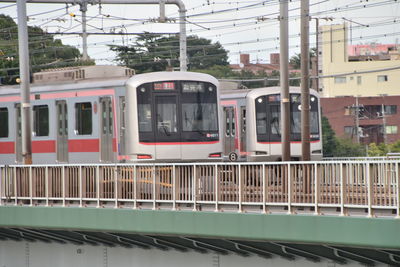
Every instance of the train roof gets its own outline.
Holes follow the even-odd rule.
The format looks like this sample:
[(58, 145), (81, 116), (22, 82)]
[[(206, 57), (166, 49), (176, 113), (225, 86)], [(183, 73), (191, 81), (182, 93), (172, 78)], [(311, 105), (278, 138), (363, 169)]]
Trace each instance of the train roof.
[[(274, 87), (267, 87), (248, 89), (223, 90), (222, 89), (220, 93), (222, 99), (235, 98), (245, 98), (247, 97), (256, 98), (263, 95), (274, 94), (279, 94), (281, 91), (281, 87), (276, 86)], [(292, 86), (293, 87), (289, 87), (290, 94), (291, 93), (301, 93), (301, 88)], [(319, 96), (319, 94), (314, 89), (310, 89), (310, 93), (314, 95)]]
[[(94, 79), (78, 80), (71, 82), (62, 83), (42, 84), (30, 84), (30, 89), (31, 93), (36, 93), (45, 92), (75, 90), (90, 89), (94, 88), (98, 89), (100, 88), (119, 87), (124, 86), (129, 77), (122, 77), (118, 78), (102, 78), (104, 79), (98, 78)], [(0, 86), (0, 95), (11, 95), (20, 94), (20, 85), (14, 85), (10, 86)]]
[(141, 84), (149, 82), (162, 81), (180, 80), (181, 81), (191, 81), (189, 80), (198, 81), (211, 82), (218, 86), (219, 84), (218, 80), (212, 76), (207, 74), (202, 73), (190, 72), (184, 72), (179, 71), (175, 72), (154, 72), (150, 73), (138, 74), (130, 78), (126, 83), (135, 87)]

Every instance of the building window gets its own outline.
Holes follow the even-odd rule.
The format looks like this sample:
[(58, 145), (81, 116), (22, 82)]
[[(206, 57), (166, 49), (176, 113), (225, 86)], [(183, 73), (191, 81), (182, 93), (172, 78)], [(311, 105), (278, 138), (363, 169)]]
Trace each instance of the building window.
[(386, 134), (397, 134), (398, 132), (398, 126), (386, 126)]
[(48, 136), (49, 134), (49, 110), (47, 105), (39, 105), (33, 107), (33, 129), (35, 136)]
[(354, 127), (352, 126), (344, 126), (344, 132), (346, 136), (351, 136), (353, 135)]
[(9, 133), (8, 124), (8, 109), (6, 108), (0, 108), (0, 138), (7, 138)]
[(75, 105), (75, 109), (76, 121), (75, 130), (77, 135), (91, 135), (92, 133), (92, 104), (89, 102), (85, 102), (83, 103), (76, 103)]
[(335, 77), (334, 79), (334, 83), (338, 84), (342, 83), (346, 83), (346, 77)]
[(380, 82), (387, 82), (388, 80), (388, 76), (386, 75), (378, 75), (377, 77), (377, 81)]
[(357, 76), (357, 84), (360, 85), (362, 84), (362, 76)]
[(395, 105), (385, 105), (384, 108), (385, 112), (385, 115), (389, 115), (396, 114), (397, 112), (397, 106)]

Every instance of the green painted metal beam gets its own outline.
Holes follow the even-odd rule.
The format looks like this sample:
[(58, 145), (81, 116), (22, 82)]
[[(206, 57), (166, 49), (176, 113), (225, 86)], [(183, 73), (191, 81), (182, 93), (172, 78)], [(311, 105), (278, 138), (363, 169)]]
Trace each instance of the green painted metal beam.
[(52, 229), (111, 232), (138, 233), (152, 235), (186, 236), (195, 237), (264, 241), (275, 241), (296, 243), (321, 244), (389, 249), (400, 249), (400, 220), (392, 218), (362, 218), (331, 216), (294, 215), (271, 215), (232, 213), (139, 210), (96, 208), (26, 207), (12, 206), (1, 206), (0, 211), (0, 227), (7, 228), (12, 227), (38, 229)]

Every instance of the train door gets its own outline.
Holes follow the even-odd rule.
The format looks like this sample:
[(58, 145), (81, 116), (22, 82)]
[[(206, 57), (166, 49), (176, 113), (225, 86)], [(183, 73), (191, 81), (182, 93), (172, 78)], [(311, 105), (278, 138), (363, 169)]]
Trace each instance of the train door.
[(22, 151), (22, 135), (21, 116), (21, 108), (20, 104), (15, 104), (15, 114), (16, 114), (15, 118), (15, 122), (16, 128), (15, 126), (16, 131), (15, 138), (16, 138), (15, 143), (15, 147), (16, 161), (17, 163), (21, 163), (23, 162)]
[[(154, 95), (154, 105), (156, 117), (155, 120), (155, 155), (156, 159), (181, 159), (181, 152), (179, 126), (178, 95), (166, 94), (159, 93)], [(174, 144), (174, 147), (169, 146)]]
[(56, 101), (57, 123), (57, 162), (68, 162), (68, 120), (67, 105), (65, 100), (58, 100), (60, 101)]
[(246, 140), (247, 137), (246, 132), (246, 107), (244, 106), (243, 105), (240, 109), (240, 119), (241, 123), (240, 132), (241, 130), (240, 137), (240, 151), (244, 151), (243, 152), (247, 151)]
[(99, 103), (100, 101), (100, 112), (101, 116), (100, 121), (100, 162), (112, 162), (114, 158), (113, 151), (113, 119), (112, 102), (111, 97), (101, 97)]
[(119, 132), (119, 154), (121, 155), (125, 155), (126, 153), (125, 147), (126, 145), (125, 137), (126, 131), (125, 133), (126, 129), (125, 120), (126, 120), (125, 115), (125, 111), (126, 107), (125, 98), (124, 96), (120, 96), (119, 99), (119, 128), (118, 126)]
[(224, 148), (224, 155), (228, 155), (229, 160), (232, 161), (236, 161), (237, 159), (237, 155), (235, 149), (235, 138), (236, 134), (235, 119), (234, 107), (230, 106), (231, 107), (224, 107), (224, 133), (225, 137)]
[(267, 111), (268, 109), (268, 120), (269, 120), (267, 129), (269, 129), (268, 131), (270, 147), (270, 155), (279, 155), (282, 153), (281, 149), (281, 145), (275, 145), (281, 143), (281, 120), (280, 103), (276, 101), (274, 102), (270, 101), (269, 104)]

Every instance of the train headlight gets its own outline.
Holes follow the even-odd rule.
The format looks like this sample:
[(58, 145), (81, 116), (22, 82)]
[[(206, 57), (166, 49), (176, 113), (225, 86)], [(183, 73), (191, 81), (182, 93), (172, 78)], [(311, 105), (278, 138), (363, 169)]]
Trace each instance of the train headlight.
[(211, 93), (213, 90), (213, 88), (211, 86), (209, 87), (208, 88), (208, 89)]
[(317, 99), (315, 97), (311, 97), (311, 102), (313, 102)]
[(261, 97), (257, 99), (258, 103), (262, 103), (263, 101), (263, 99)]
[(141, 90), (140, 91), (143, 93), (147, 90), (143, 87), (139, 89)]

